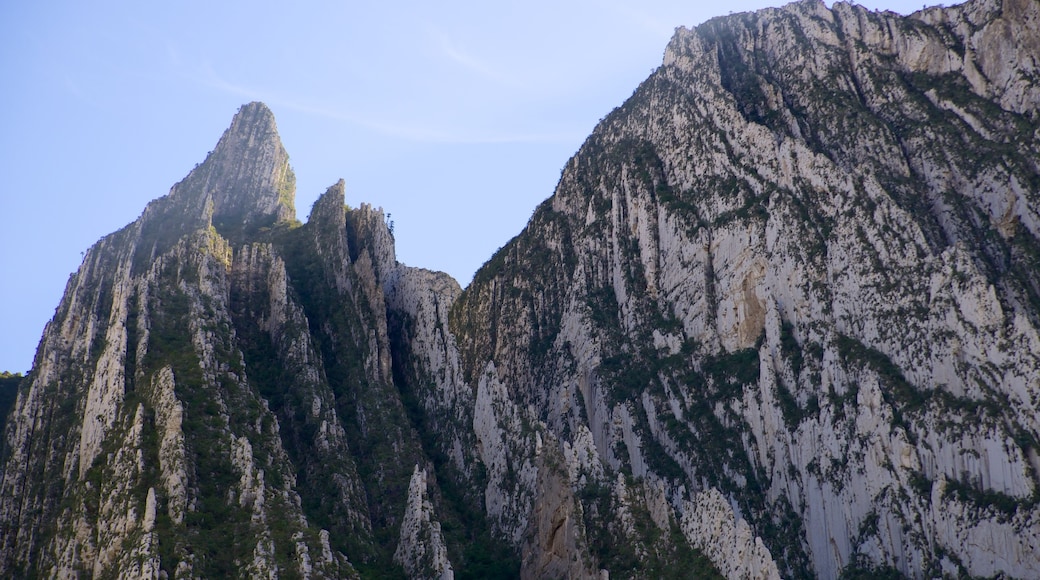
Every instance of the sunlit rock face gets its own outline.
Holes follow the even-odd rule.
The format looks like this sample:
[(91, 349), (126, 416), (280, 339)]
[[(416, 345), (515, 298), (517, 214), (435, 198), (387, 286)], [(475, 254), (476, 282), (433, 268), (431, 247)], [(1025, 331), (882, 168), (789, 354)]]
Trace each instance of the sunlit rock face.
[(243, 107), (208, 158), (129, 226), (98, 241), (70, 281), (5, 426), (0, 487), (0, 576), (343, 578), (393, 573), (404, 577), (687, 577), (764, 578), (862, 575), (1035, 577), (1040, 569), (1040, 213), (1040, 83), (1040, 3), (984, 0), (902, 16), (807, 1), (676, 30), (659, 67), (623, 105), (607, 116), (564, 168), (556, 193), (537, 208), (527, 228), (490, 259), (465, 290), (447, 275), (397, 263), (393, 236), (380, 209), (346, 206), (343, 181), (327, 189), (303, 224), (294, 216), (294, 180), (270, 110), (258, 102)]

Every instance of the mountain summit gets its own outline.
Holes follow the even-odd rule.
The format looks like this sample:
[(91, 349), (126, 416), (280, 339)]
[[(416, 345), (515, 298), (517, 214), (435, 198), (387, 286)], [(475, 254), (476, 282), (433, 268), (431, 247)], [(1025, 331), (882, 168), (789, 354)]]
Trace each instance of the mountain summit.
[(213, 225), (232, 237), (280, 222), (295, 219), (295, 177), (289, 165), (289, 159), (278, 134), (273, 114), (264, 103), (255, 102), (242, 106), (212, 152), (183, 179), (172, 188), (170, 194), (149, 204), (140, 222), (143, 227), (174, 237), (203, 225)]
[(289, 166), (288, 156), (278, 134), (273, 113), (264, 103), (255, 102), (242, 106), (210, 155), (184, 181), (174, 188), (171, 197), (182, 195), (210, 197), (214, 206), (214, 219), (219, 222), (235, 222), (251, 225), (267, 222), (295, 219), (295, 178)]
[(712, 578), (1036, 577), (1040, 564), (1040, 93), (1040, 4), (1026, 0), (978, 0), (903, 16), (808, 0), (778, 8), (720, 18), (675, 33), (660, 68), (599, 125), (566, 166), (554, 195), (537, 208), (525, 230), (489, 259), (465, 290), (446, 275), (400, 264), (382, 210), (346, 207), (342, 181), (327, 189), (302, 225), (294, 217), (292, 175), (270, 111), (259, 102), (244, 106), (209, 157), (133, 223), (91, 247), (48, 326), (4, 431), (0, 488), (0, 576), (114, 577)]

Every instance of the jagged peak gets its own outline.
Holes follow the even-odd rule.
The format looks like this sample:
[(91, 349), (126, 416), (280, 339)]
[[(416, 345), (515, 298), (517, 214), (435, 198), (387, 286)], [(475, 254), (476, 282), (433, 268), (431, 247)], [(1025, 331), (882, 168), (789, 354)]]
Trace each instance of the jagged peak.
[(314, 203), (308, 218), (308, 223), (323, 220), (330, 216), (342, 223), (344, 219), (345, 195), (345, 183), (342, 178), (326, 190)]
[(234, 153), (241, 145), (253, 150), (269, 147), (282, 148), (273, 112), (262, 102), (255, 101), (241, 106), (233, 118), (230, 126), (224, 132), (211, 155)]
[(222, 225), (230, 229), (261, 225), (295, 218), (295, 177), (289, 165), (289, 158), (278, 133), (274, 113), (262, 102), (251, 102), (241, 107), (213, 150), (188, 176), (174, 187), (170, 197), (182, 197), (191, 205), (202, 207), (212, 202), (212, 219), (218, 227)]

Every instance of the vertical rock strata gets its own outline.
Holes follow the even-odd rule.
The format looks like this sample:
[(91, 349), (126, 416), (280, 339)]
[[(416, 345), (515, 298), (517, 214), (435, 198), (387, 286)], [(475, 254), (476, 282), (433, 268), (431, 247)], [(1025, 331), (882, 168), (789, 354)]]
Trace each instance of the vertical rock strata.
[[(292, 216), (293, 179), (269, 109), (255, 102), (243, 107), (211, 155), (165, 197), (150, 203), (139, 220), (96, 244), (70, 281), (56, 315), (45, 331), (32, 372), (24, 381), (8, 428), (0, 500), (3, 575), (14, 577), (41, 575), (104, 577), (223, 577), (235, 572), (257, 578), (287, 575), (343, 577), (357, 573), (342, 553), (329, 548), (328, 534), (308, 519), (315, 499), (307, 461), (297, 460), (303, 446), (312, 460), (334, 455), (323, 467), (330, 514), (338, 516), (335, 531), (368, 530), (367, 505), (328, 386), (308, 338), (305, 315), (287, 282), (284, 263), (269, 241), (242, 242)], [(277, 361), (259, 359), (267, 350), (278, 355)], [(280, 385), (281, 373), (292, 373), (292, 380)]]
[(493, 256), (464, 291), (448, 275), (400, 265), (381, 209), (346, 207), (342, 181), (320, 196), (304, 225), (295, 220), (294, 179), (269, 110), (257, 102), (243, 107), (208, 158), (131, 224), (91, 247), (51, 321), (5, 428), (0, 486), (0, 575), (7, 577), (351, 577), (393, 573), (410, 577), (705, 577), (750, 578), (867, 576), (1032, 578), (1040, 568), (1040, 145), (1040, 4), (1029, 0), (979, 0), (904, 16), (809, 0), (677, 30), (659, 67), (624, 104), (605, 118), (563, 170), (556, 193), (538, 207), (526, 229)]
[[(581, 501), (584, 538), (604, 569), (620, 568), (618, 556), (595, 550), (626, 528), (626, 498), (639, 485), (651, 514), (650, 488), (660, 490), (667, 526), (709, 557), (726, 577), (837, 577), (843, 573), (1032, 577), (1040, 568), (1037, 486), (1040, 384), (1038, 243), (1040, 6), (1033, 2), (978, 1), (904, 16), (808, 1), (677, 30), (659, 67), (623, 106), (608, 115), (564, 169), (556, 193), (536, 211), (527, 229), (491, 259), (455, 303), (451, 318), (466, 380), (477, 386), (478, 436), (488, 470), (487, 504), (492, 506), (542, 501), (525, 468), (532, 462), (528, 431), (564, 447), (572, 490)], [(517, 431), (521, 433), (497, 444), (496, 433)], [(611, 517), (595, 519), (604, 504)]]
[(420, 469), (417, 464), (410, 480), (406, 510), (403, 518), (399, 543), (394, 555), (394, 560), (401, 564), (410, 577), (438, 578), (442, 580), (453, 580), (454, 574), (448, 557), (439, 522), (431, 519), (432, 505), (427, 497), (426, 471)]

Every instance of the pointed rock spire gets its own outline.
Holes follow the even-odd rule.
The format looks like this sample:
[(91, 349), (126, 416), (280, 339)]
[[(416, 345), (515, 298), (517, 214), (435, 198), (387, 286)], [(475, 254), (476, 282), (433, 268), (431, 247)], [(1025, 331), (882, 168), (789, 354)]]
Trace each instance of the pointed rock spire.
[(295, 217), (295, 177), (289, 165), (288, 156), (279, 137), (273, 113), (263, 103), (253, 102), (242, 106), (208, 158), (174, 188), (173, 195), (190, 197), (194, 200), (212, 202), (212, 220), (216, 225), (224, 224), (232, 228), (262, 225)]

